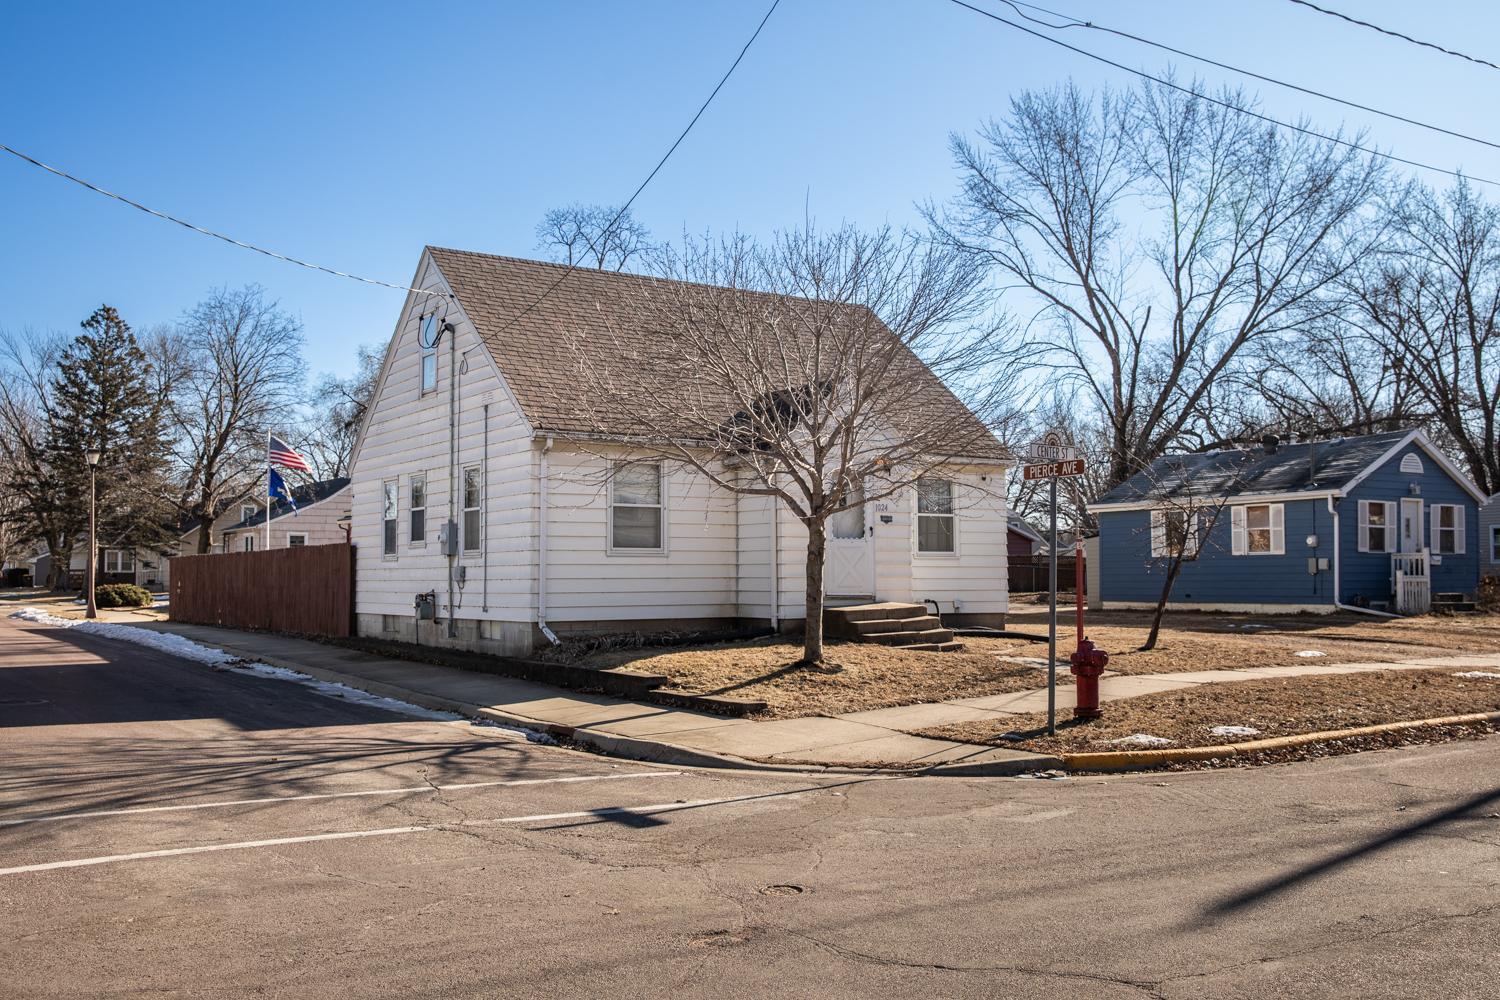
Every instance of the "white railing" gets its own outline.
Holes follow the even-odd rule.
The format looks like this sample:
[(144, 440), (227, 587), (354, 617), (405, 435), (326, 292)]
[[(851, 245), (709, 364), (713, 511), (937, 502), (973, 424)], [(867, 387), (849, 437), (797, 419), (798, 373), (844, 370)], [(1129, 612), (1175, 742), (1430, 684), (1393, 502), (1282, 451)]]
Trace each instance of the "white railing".
[(1424, 549), (1417, 552), (1393, 553), (1392, 558), (1392, 588), (1397, 614), (1425, 614), (1431, 610), (1430, 565), (1429, 550)]

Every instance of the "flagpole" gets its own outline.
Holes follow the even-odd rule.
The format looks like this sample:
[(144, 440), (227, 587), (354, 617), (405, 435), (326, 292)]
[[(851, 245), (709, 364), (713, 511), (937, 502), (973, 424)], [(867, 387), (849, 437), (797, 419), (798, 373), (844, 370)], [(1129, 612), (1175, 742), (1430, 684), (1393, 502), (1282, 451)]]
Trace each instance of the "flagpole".
[(267, 472), (266, 481), (266, 513), (264, 537), (264, 550), (269, 551), (271, 547), (271, 528), (272, 505), (274, 499), (271, 494), (271, 482), (272, 466), (270, 456), (272, 435), (269, 428), (267, 432), (266, 449)]

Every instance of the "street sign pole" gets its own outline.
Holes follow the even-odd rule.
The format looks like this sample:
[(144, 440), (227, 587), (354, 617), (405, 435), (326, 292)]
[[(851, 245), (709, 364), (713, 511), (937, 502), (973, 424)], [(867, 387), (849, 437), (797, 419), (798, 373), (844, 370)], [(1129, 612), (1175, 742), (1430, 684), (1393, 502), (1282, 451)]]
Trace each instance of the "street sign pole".
[(1057, 620), (1057, 476), (1049, 478), (1050, 530), (1049, 567), (1049, 619), (1048, 642), (1048, 694), (1047, 731), (1049, 735), (1056, 735), (1056, 656)]

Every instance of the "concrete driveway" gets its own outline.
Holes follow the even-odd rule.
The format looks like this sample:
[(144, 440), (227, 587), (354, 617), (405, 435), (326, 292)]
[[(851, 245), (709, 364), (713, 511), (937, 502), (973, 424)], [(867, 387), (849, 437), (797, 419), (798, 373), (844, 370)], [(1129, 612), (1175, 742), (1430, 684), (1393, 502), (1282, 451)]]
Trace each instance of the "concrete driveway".
[(1268, 769), (1062, 780), (857, 777), (691, 771), (624, 763), (528, 743), (500, 731), (410, 718), (325, 697), (293, 684), (220, 672), (127, 644), (0, 620), (0, 994), (13, 997), (205, 995), (299, 997), (937, 996), (954, 997), (1495, 997), (1500, 984), (1500, 740), (1469, 742)]

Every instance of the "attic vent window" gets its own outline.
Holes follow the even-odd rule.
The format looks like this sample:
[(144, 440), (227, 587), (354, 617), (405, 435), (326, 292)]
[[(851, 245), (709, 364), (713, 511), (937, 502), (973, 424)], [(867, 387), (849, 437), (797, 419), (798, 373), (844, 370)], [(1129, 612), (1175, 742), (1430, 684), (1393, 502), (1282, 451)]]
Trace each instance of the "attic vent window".
[(1424, 466), (1419, 456), (1413, 452), (1405, 456), (1401, 461), (1399, 468), (1401, 473), (1405, 474), (1420, 475), (1424, 472)]
[(439, 334), (437, 328), (437, 314), (422, 316), (419, 337), (419, 344), (422, 349), (421, 360), (421, 393), (426, 394), (436, 390), (437, 382), (437, 364), (436, 347)]

